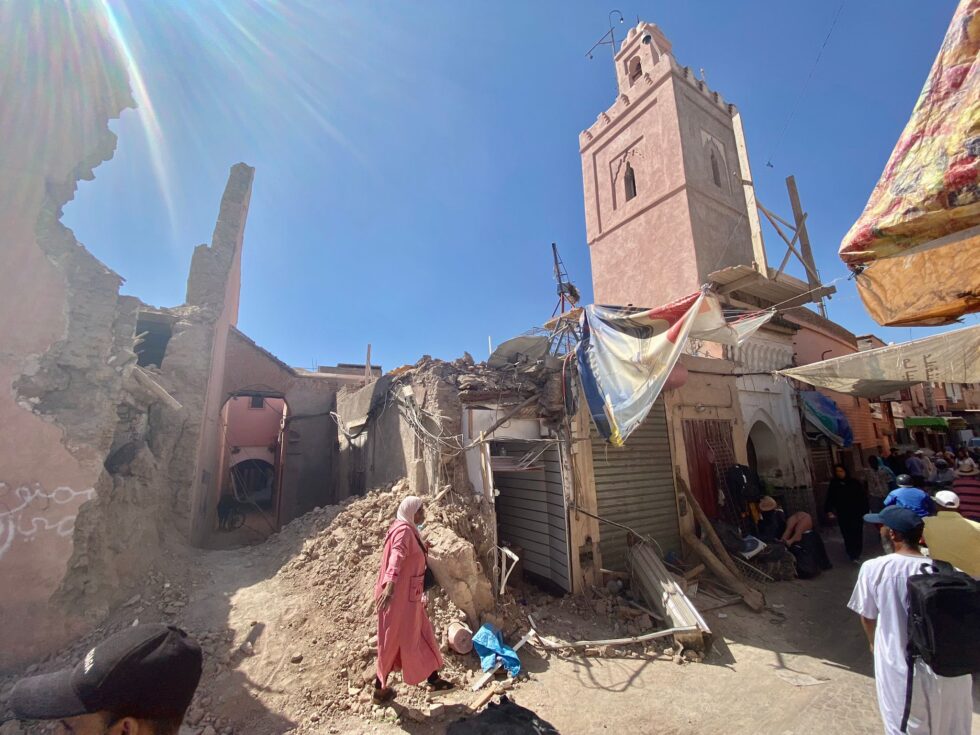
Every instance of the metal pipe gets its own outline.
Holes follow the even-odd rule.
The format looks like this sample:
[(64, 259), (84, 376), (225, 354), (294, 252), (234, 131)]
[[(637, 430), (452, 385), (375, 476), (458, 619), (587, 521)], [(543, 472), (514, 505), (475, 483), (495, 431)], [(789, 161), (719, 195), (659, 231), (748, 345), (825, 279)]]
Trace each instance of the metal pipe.
[(638, 636), (625, 638), (589, 641), (578, 641), (566, 644), (554, 643), (546, 640), (538, 633), (536, 637), (541, 647), (547, 650), (558, 650), (573, 649), (609, 645), (624, 645), (643, 642), (681, 633), (700, 632), (696, 626), (685, 626), (656, 631)]

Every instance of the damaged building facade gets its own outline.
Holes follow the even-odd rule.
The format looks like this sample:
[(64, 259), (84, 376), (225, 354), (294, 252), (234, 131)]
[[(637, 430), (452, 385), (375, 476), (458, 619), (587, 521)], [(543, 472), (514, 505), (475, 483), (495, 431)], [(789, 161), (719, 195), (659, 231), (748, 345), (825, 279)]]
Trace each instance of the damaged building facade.
[(24, 103), (5, 110), (5, 129), (16, 131), (25, 144), (3, 147), (0, 198), (6, 229), (0, 262), (7, 272), (19, 274), (0, 294), (0, 383), (0, 420), (5, 428), (0, 449), (0, 583), (7, 592), (0, 606), (5, 623), (0, 632), (0, 671), (50, 652), (92, 626), (125, 596), (158, 551), (171, 543), (206, 545), (214, 537), (222, 494), (235, 492), (235, 480), (270, 474), (231, 470), (254, 448), (229, 442), (230, 402), (241, 396), (251, 405), (280, 406), (277, 418), (250, 432), (266, 454), (249, 459), (271, 465), (272, 494), (266, 535), (300, 513), (333, 500), (337, 445), (332, 413), (338, 388), (362, 377), (341, 369), (302, 371), (286, 366), (237, 330), (242, 248), (254, 170), (243, 163), (231, 167), (210, 245), (198, 245), (193, 254), (183, 305), (159, 308), (119, 292), (124, 279), (96, 259), (60, 221), (63, 206), (73, 198), (77, 182), (94, 178), (93, 169), (113, 156), (116, 140), (107, 123), (133, 104), (126, 69), (102, 14), (90, 9), (68, 14), (53, 3), (28, 22), (38, 53), (18, 53), (16, 42), (3, 45), (13, 68), (37, 62)]

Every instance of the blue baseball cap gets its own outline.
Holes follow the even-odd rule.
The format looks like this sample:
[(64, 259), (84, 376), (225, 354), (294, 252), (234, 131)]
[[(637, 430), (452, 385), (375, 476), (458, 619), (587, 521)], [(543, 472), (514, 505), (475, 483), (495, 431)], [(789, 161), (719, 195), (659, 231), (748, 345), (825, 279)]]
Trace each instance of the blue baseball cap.
[(869, 523), (883, 525), (902, 534), (908, 534), (923, 524), (922, 518), (912, 510), (896, 505), (886, 507), (878, 513), (871, 513), (864, 515), (864, 520)]

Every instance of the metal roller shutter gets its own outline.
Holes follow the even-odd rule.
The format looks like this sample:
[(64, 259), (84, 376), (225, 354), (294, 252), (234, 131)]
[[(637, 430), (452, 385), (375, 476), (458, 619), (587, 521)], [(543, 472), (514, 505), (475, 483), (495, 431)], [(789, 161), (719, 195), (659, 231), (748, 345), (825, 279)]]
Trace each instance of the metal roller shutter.
[[(644, 423), (631, 434), (624, 447), (618, 448), (609, 445), (592, 430), (592, 446), (598, 513), (601, 517), (627, 526), (656, 540), (665, 554), (672, 550), (680, 552), (681, 548), (675, 490), (664, 403), (661, 397), (654, 405)], [(626, 531), (608, 524), (601, 524), (600, 548), (604, 568), (616, 570), (625, 570)]]
[[(567, 523), (559, 451), (555, 446), (545, 451), (537, 463), (544, 467), (526, 472), (495, 472), (493, 482), (500, 494), (495, 500), (499, 540), (521, 546), (523, 566), (526, 571), (552, 581), (566, 591), (570, 591)], [(523, 442), (494, 442), (506, 449), (508, 454), (519, 455), (528, 452), (535, 445)]]

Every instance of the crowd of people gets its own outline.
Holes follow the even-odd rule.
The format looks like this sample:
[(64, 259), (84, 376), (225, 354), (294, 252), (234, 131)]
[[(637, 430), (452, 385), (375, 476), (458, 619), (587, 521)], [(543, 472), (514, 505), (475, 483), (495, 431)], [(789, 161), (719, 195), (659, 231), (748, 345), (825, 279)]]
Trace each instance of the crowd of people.
[(969, 673), (956, 676), (940, 676), (922, 658), (909, 658), (910, 578), (927, 572), (955, 574), (972, 578), (975, 599), (980, 571), (980, 472), (977, 458), (964, 448), (930, 454), (921, 450), (870, 457), (863, 484), (849, 476), (846, 469), (838, 465), (829, 490), (826, 510), (837, 518), (849, 558), (856, 562), (862, 554), (863, 524), (868, 522), (878, 528), (884, 554), (863, 562), (848, 607), (859, 615), (874, 659), (877, 697), (885, 733), (970, 734), (972, 717), (972, 679)]

